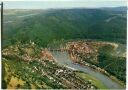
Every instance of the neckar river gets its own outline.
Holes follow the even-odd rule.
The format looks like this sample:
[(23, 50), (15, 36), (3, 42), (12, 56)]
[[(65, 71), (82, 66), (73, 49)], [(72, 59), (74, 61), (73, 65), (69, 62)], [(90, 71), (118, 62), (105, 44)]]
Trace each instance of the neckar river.
[(58, 63), (72, 69), (85, 72), (85, 73), (90, 75), (96, 78), (102, 82), (105, 86), (111, 89), (121, 89), (125, 88), (118, 83), (114, 81), (107, 76), (97, 71), (95, 71), (89, 67), (85, 66), (82, 66), (78, 64), (74, 64), (72, 61), (71, 59), (70, 61), (70, 58), (67, 52), (53, 51), (52, 53), (54, 57), (57, 61)]

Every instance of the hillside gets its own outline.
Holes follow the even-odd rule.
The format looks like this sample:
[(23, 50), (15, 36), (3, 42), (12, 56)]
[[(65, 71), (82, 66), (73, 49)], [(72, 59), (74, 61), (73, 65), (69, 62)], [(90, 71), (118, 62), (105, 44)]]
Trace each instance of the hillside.
[(118, 12), (104, 10), (98, 9), (56, 9), (50, 10), (27, 10), (15, 11), (13, 15), (7, 14), (9, 15), (5, 15), (5, 19), (4, 28), (5, 26), (4, 33), (4, 44), (7, 45), (16, 41), (22, 41), (23, 43), (27, 42), (31, 40), (35, 42), (37, 44), (41, 46), (47, 46), (48, 43), (51, 43), (55, 41), (59, 41), (63, 39), (65, 40), (76, 39), (93, 39), (117, 42), (124, 43), (126, 43), (126, 19), (125, 12), (121, 12), (117, 13)]

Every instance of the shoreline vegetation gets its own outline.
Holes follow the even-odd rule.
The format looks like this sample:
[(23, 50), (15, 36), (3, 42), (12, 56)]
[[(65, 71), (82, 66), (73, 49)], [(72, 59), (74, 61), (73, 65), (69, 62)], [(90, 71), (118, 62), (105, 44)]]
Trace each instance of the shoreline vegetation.
[(76, 75), (77, 75), (83, 79), (85, 80), (89, 80), (92, 84), (96, 85), (98, 88), (103, 89), (107, 89), (109, 88), (105, 86), (102, 82), (98, 80), (94, 77), (92, 77), (92, 76), (82, 72), (77, 71), (79, 72), (76, 71)]
[(96, 71), (100, 72), (105, 75), (109, 77), (111, 79), (119, 83), (121, 86), (126, 87), (125, 83), (124, 82), (120, 80), (116, 77), (112, 75), (103, 69), (94, 65), (92, 65), (88, 63), (85, 65), (86, 64), (81, 64), (79, 65), (86, 66), (87, 66)]

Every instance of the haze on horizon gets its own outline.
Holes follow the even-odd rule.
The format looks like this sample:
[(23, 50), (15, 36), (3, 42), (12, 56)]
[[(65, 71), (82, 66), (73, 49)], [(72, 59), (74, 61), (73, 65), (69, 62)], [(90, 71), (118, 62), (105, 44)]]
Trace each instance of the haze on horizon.
[(125, 0), (97, 0), (99, 1), (95, 0), (47, 0), (39, 1), (35, 1), (31, 0), (33, 1), (27, 0), (29, 1), (4, 1), (4, 8), (7, 9), (49, 9), (50, 7), (50, 9), (54, 8), (52, 9), (57, 8), (93, 8), (108, 7), (114, 7), (127, 6), (127, 4)]

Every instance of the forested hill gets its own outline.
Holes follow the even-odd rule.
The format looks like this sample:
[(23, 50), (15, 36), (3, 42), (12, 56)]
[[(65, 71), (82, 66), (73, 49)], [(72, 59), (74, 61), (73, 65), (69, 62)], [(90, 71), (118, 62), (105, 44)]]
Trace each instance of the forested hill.
[(124, 11), (117, 12), (110, 9), (109, 10), (101, 9), (51, 9), (47, 10), (21, 10), (17, 10), (14, 12), (13, 13), (10, 11), (11, 14), (6, 14), (6, 10), (5, 12), (4, 19), (4, 45), (14, 44), (15, 42), (20, 41), (24, 43), (25, 43), (31, 40), (35, 42), (37, 44), (43, 46), (47, 46), (48, 43), (51, 43), (55, 41), (65, 40), (76, 39), (95, 39), (99, 40), (117, 42), (122, 43), (126, 43), (126, 12)]
[(115, 13), (115, 11), (119, 13), (119, 12), (123, 12), (126, 13), (127, 11), (127, 7), (126, 6), (123, 6), (119, 7), (113, 7), (107, 8), (105, 7), (100, 9), (105, 10), (114, 11)]

